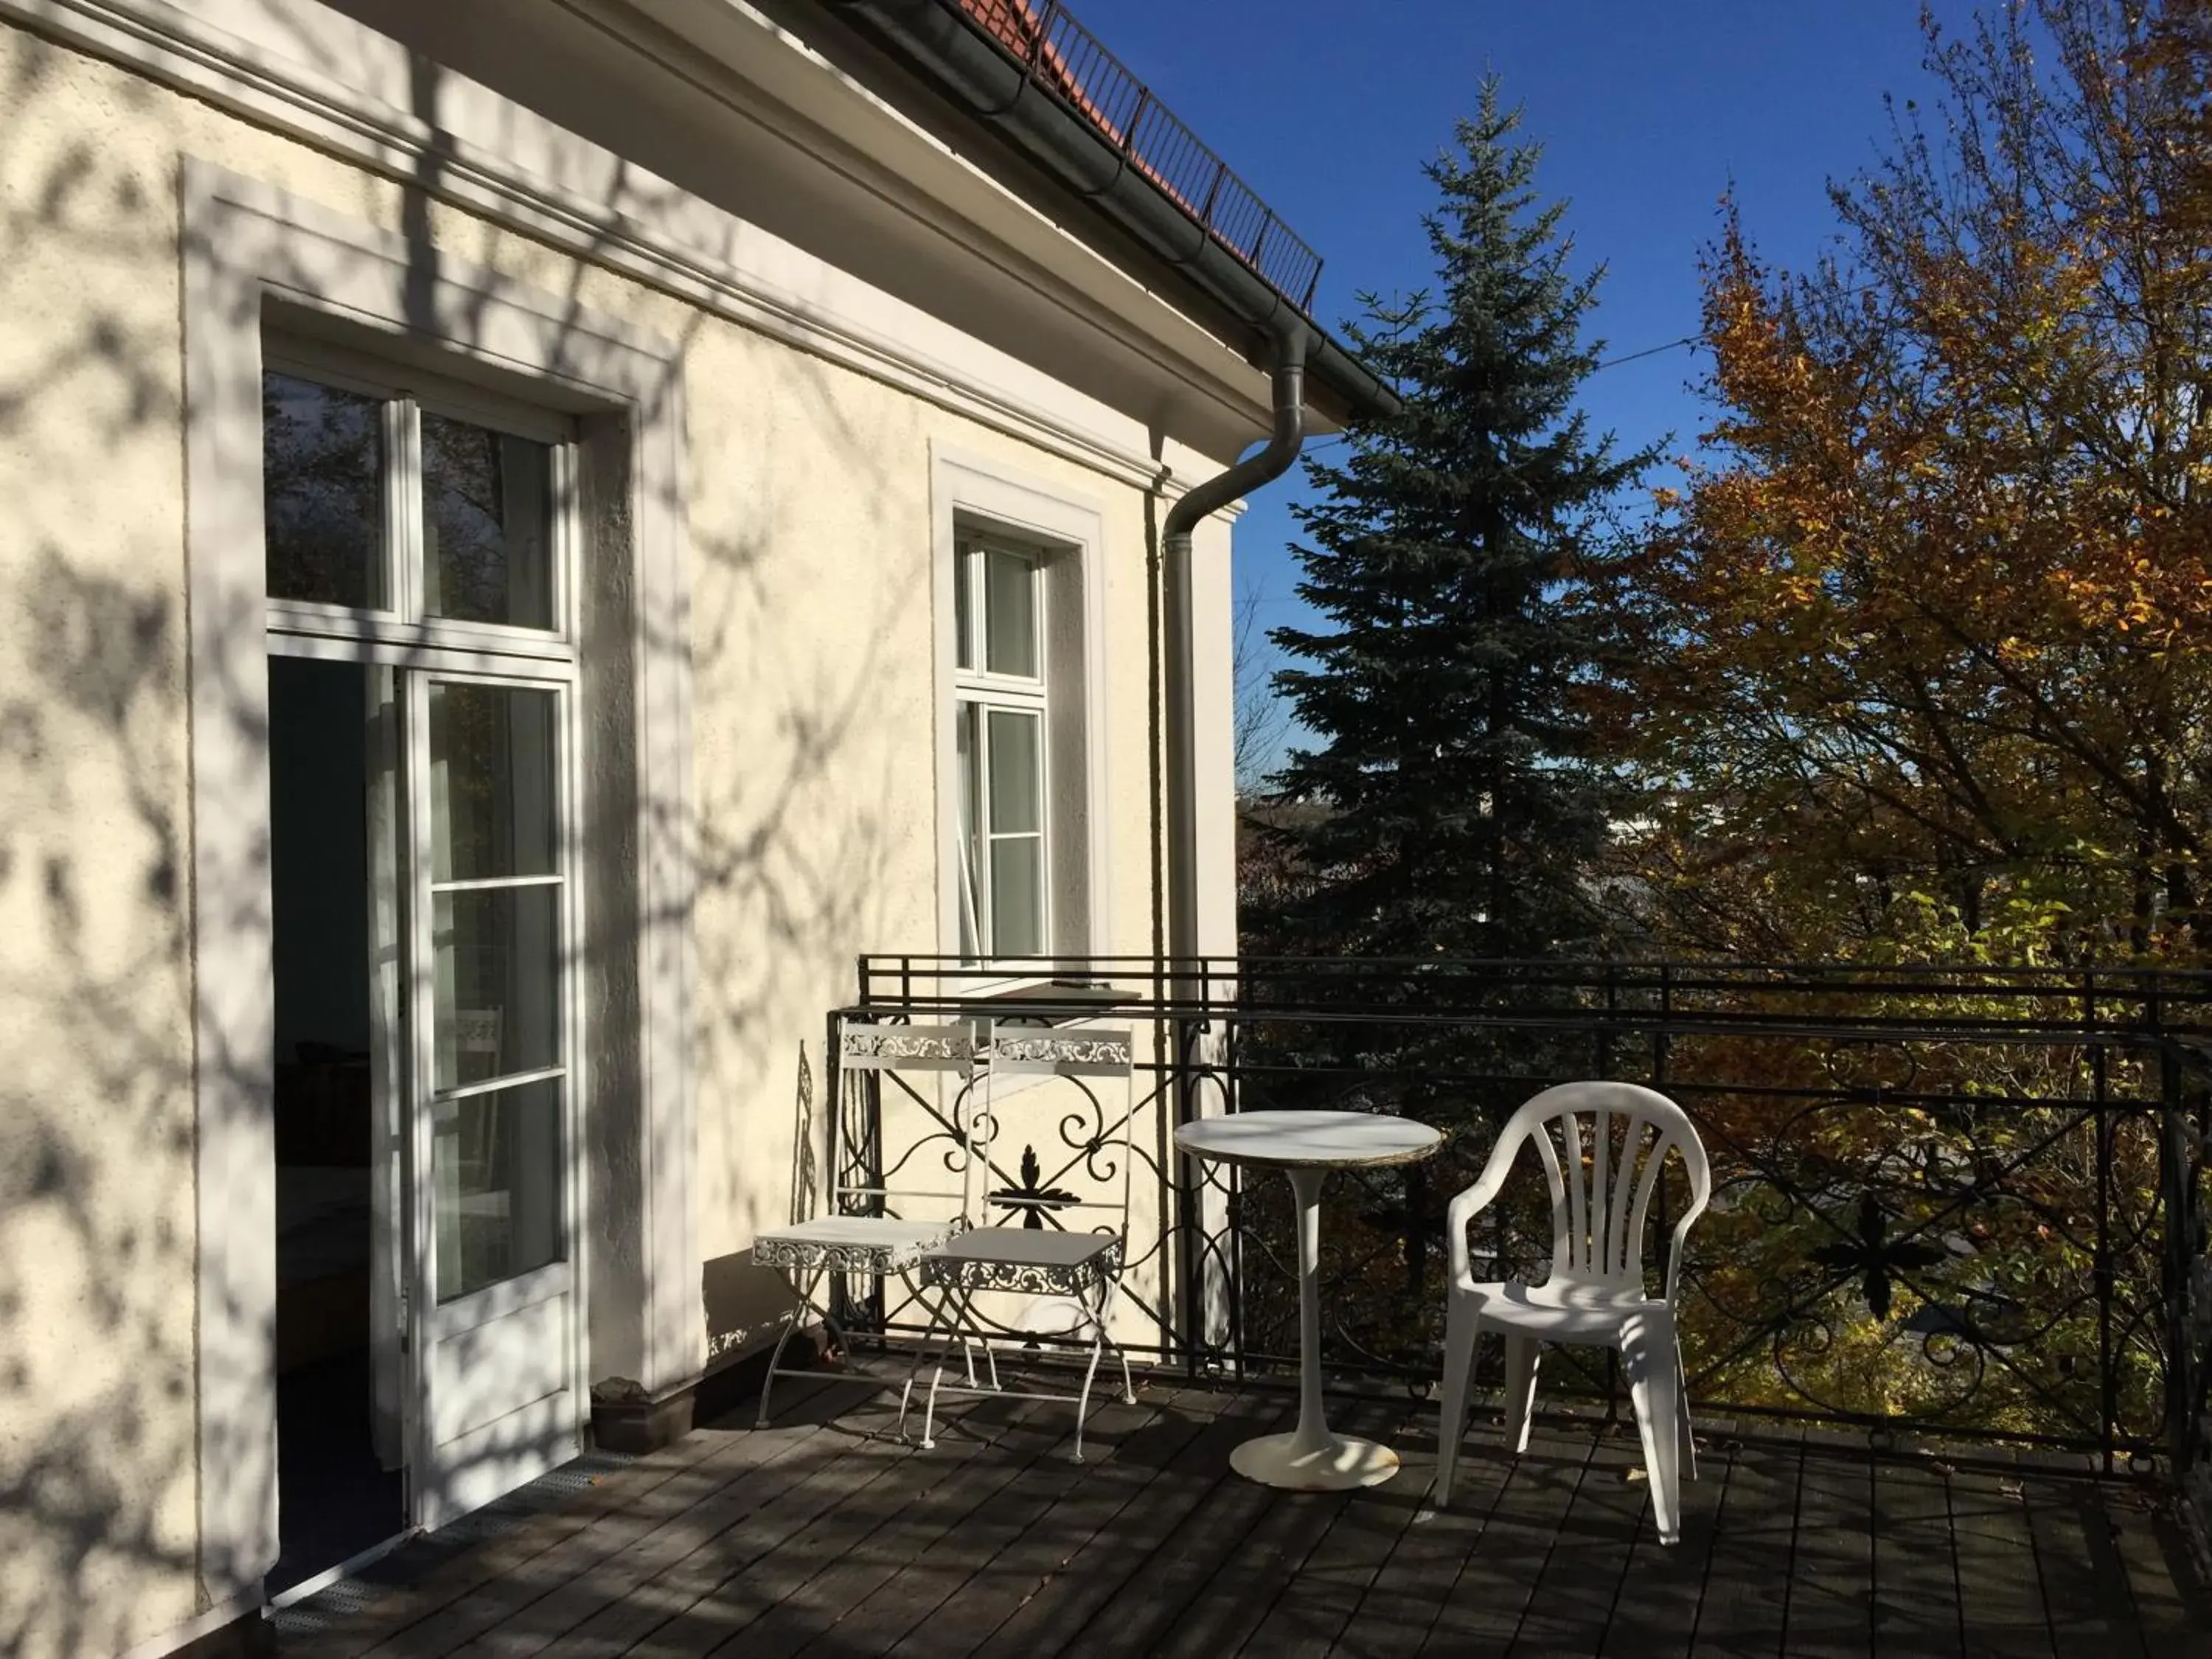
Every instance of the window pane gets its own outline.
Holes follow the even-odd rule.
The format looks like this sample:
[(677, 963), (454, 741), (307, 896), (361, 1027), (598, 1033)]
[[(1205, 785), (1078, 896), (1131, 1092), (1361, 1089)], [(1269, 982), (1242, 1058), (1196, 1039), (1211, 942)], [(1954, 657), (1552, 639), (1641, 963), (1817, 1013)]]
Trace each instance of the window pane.
[(381, 606), (382, 476), (381, 403), (377, 399), (270, 371), (263, 375), (264, 526), (268, 596), (365, 609)]
[(551, 532), (553, 520), (551, 446), (428, 413), (422, 417), (425, 612), (431, 617), (542, 629), (553, 626)]
[(959, 777), (957, 802), (959, 866), (956, 872), (962, 955), (971, 958), (980, 954), (981, 923), (982, 853), (980, 708), (976, 704), (962, 702), (956, 707), (956, 738)]
[(994, 841), (991, 845), (993, 954), (1004, 957), (1043, 953), (1043, 891), (1042, 837), (1028, 836)]
[(956, 555), (953, 580), (957, 659), (957, 666), (964, 671), (975, 666), (973, 602), (974, 583), (979, 560), (976, 550), (962, 547)]
[(553, 1079), (440, 1104), (433, 1154), (437, 1299), (443, 1304), (562, 1259), (562, 1083)]
[(428, 693), (432, 785), (433, 877), (437, 880), (471, 880), (555, 873), (556, 779), (556, 693), (474, 684), (434, 683)]
[(994, 709), (989, 712), (989, 831), (994, 835), (1033, 833), (1041, 830), (1041, 718), (1026, 713)]
[(1028, 558), (993, 550), (985, 553), (986, 581), (987, 669), (991, 673), (1037, 677), (1034, 565)]
[(435, 1085), (441, 1091), (552, 1066), (559, 1061), (558, 978), (558, 884), (436, 893), (433, 901), (435, 1024)]

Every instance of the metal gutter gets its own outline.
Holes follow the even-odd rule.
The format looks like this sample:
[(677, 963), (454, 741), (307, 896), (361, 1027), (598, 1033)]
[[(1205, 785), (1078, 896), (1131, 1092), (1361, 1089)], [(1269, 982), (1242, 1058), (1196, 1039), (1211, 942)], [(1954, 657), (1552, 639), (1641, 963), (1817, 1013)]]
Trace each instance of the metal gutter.
[[(1025, 58), (974, 18), (961, 0), (832, 0), (835, 10), (879, 40), (975, 121), (991, 128), (1057, 185), (1103, 215), (1151, 261), (1203, 295), (1245, 338), (1236, 342), (1255, 363), (1267, 362), (1284, 331), (1296, 326), (1308, 337), (1307, 368), (1340, 418), (1389, 416), (1401, 406), (1393, 388), (1316, 325), (1307, 312), (1311, 286), (1296, 301), (1263, 275), (1272, 214), (1258, 228), (1254, 247), (1243, 253), (1207, 221), (1215, 204), (1183, 199), (1164, 182), (1164, 170), (1143, 155), (1144, 106), (1119, 120), (1109, 119), (1059, 64), (1044, 33), (1050, 12), (1036, 16), (1037, 45)], [(1223, 167), (1214, 178), (1234, 179)]]

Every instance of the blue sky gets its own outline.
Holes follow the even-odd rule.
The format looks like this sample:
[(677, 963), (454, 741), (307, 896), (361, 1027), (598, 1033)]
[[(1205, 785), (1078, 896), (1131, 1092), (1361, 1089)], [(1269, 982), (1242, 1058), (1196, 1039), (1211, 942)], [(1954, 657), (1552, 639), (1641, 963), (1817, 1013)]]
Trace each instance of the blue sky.
[[(1449, 143), (1455, 118), (1473, 111), (1480, 77), (1494, 69), (1545, 151), (1538, 186), (1547, 198), (1566, 198), (1577, 262), (1608, 266), (1594, 328), (1620, 356), (1693, 333), (1698, 325), (1697, 252), (1716, 231), (1718, 199), (1731, 183), (1761, 252), (1788, 266), (1809, 264), (1834, 236), (1825, 185), (1866, 168), (1888, 129), (1881, 94), (1928, 100), (1914, 0), (1079, 0), (1077, 14), (1324, 257), (1319, 319), (1337, 327), (1362, 289), (1398, 292), (1425, 284), (1431, 270), (1418, 219), (1431, 200), (1419, 164)], [(1693, 388), (1701, 359), (1680, 349), (1594, 375), (1583, 400), (1595, 424), (1632, 446), (1674, 434), (1669, 454), (1692, 449), (1703, 417)], [(1238, 531), (1238, 583), (1258, 585), (1269, 626), (1298, 617), (1287, 503), (1304, 489), (1287, 480), (1255, 497)], [(1947, 22), (1964, 22), (1972, 8), (1960, 0), (1936, 7)]]

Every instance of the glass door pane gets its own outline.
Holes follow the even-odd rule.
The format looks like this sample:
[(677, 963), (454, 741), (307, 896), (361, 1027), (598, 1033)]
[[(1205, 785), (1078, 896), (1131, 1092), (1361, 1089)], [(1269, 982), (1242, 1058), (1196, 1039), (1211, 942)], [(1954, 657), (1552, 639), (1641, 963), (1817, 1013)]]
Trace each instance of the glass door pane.
[(426, 414), (422, 417), (423, 599), (426, 616), (544, 629), (556, 626), (553, 576), (553, 447), (443, 416)]
[(441, 882), (555, 874), (557, 692), (464, 683), (434, 682), (429, 691), (429, 738), (435, 777), (437, 819), (433, 876)]
[(388, 607), (390, 601), (383, 591), (384, 404), (378, 399), (272, 370), (264, 373), (262, 385), (264, 526), (267, 594), (271, 599), (313, 602), (358, 609)]
[(556, 1077), (440, 1103), (433, 1141), (436, 1243), (436, 1300), (442, 1304), (565, 1258), (562, 1222), (563, 1081)]
[(986, 669), (993, 674), (1031, 678), (1038, 677), (1036, 563), (1029, 558), (994, 549), (985, 552)]
[(993, 954), (1007, 957), (1042, 954), (1046, 927), (1042, 819), (1042, 720), (1037, 713), (991, 708), (988, 712), (989, 848), (989, 907)]
[(417, 750), (426, 804), (417, 848), (428, 970), (428, 1050), (422, 1060), (432, 1121), (429, 1194), (437, 1302), (443, 1304), (566, 1258), (562, 1195), (565, 1188), (567, 883), (561, 832), (561, 691), (438, 678), (421, 688), (423, 733)]
[(956, 708), (956, 750), (959, 777), (957, 794), (958, 864), (956, 873), (962, 955), (972, 960), (983, 953), (985, 891), (981, 872), (985, 868), (981, 775), (982, 747), (980, 732), (981, 707), (963, 701)]
[(435, 969), (435, 1088), (447, 1092), (559, 1066), (561, 1042), (557, 935), (562, 894), (559, 883), (434, 891), (432, 920)]

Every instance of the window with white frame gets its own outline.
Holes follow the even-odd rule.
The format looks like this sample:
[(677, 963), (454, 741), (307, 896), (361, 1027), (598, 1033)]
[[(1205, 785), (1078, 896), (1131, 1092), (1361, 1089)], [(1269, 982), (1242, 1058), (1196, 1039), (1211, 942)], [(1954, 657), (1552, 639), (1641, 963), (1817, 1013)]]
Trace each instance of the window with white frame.
[(270, 626), (281, 631), (338, 632), (436, 646), (574, 659), (561, 536), (573, 511), (574, 422), (478, 387), (416, 371), (387, 370), (374, 360), (316, 340), (271, 337), (262, 376), (264, 516)]
[(1107, 582), (1103, 515), (1099, 504), (988, 457), (933, 447), (933, 562), (939, 946), (990, 978), (1036, 973), (1036, 960), (1066, 962), (1101, 950), (1111, 893), (1105, 636)]
[(1052, 726), (1045, 561), (1041, 553), (993, 538), (963, 535), (957, 545), (953, 576), (956, 658), (954, 691), (957, 789), (958, 911), (961, 953), (971, 961), (1045, 955), (1052, 933), (1052, 848), (1048, 773)]

